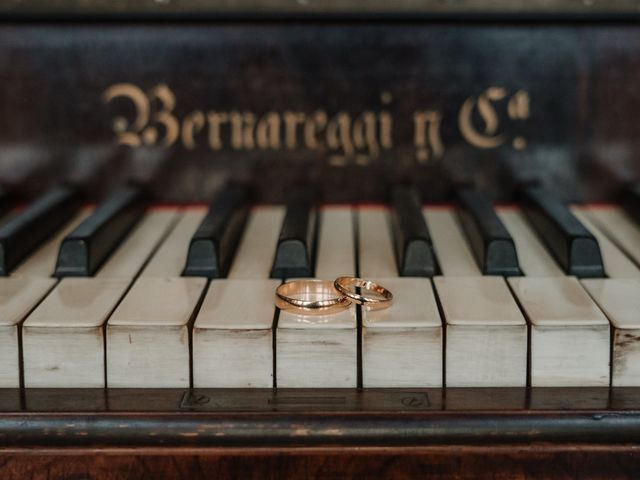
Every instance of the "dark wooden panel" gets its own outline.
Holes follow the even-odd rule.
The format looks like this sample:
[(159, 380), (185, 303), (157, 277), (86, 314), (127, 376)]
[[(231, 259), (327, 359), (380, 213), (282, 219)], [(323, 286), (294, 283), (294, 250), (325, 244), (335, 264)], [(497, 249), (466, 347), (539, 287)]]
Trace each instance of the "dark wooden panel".
[[(81, 147), (114, 148), (120, 141), (125, 161), (115, 162), (109, 178), (129, 177), (128, 170), (153, 170), (157, 198), (168, 201), (205, 201), (228, 179), (255, 181), (258, 201), (283, 201), (290, 186), (304, 181), (317, 184), (323, 201), (387, 201), (390, 183), (413, 183), (426, 201), (449, 198), (449, 177), (462, 172), (498, 200), (508, 200), (511, 194), (500, 181), (501, 162), (514, 162), (519, 170), (535, 170), (544, 183), (567, 199), (612, 199), (621, 181), (638, 177), (640, 152), (640, 127), (635, 117), (640, 105), (636, 79), (640, 76), (640, 27), (635, 23), (503, 22), (485, 19), (473, 22), (424, 20), (409, 22), (260, 22), (122, 23), (32, 22), (0, 24), (0, 147), (0, 184), (5, 180), (12, 158), (27, 147), (45, 149), (56, 163), (50, 179), (64, 178), (69, 161)], [(161, 164), (148, 161), (161, 150)]]
[(284, 450), (216, 451), (185, 449), (132, 450), (108, 451), (96, 450), (0, 451), (0, 472), (4, 478), (25, 478), (55, 480), (83, 478), (109, 480), (179, 480), (238, 479), (340, 479), (344, 478), (367, 479), (498, 479), (502, 480), (523, 479), (613, 479), (622, 478), (635, 479), (640, 468), (640, 460), (635, 447), (629, 446), (611, 448), (606, 446), (555, 448), (543, 445), (534, 445), (526, 447), (476, 448), (454, 446), (412, 449), (402, 448), (367, 449), (332, 448), (308, 450)]

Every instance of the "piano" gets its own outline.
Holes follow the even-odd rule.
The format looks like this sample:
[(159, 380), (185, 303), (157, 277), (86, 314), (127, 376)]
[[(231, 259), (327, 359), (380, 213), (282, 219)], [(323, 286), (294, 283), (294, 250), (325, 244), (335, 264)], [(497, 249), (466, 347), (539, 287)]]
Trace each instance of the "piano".
[[(240, 0), (210, 3), (198, 0), (162, 1), (1, 0), (0, 9), (0, 477), (11, 478), (637, 478), (640, 467), (640, 247), (639, 10), (634, 2), (519, 1), (395, 2)], [(379, 281), (395, 294), (391, 308), (371, 311), (355, 305), (333, 315), (309, 316), (275, 307), (275, 288), (294, 278), (332, 279), (345, 274)]]

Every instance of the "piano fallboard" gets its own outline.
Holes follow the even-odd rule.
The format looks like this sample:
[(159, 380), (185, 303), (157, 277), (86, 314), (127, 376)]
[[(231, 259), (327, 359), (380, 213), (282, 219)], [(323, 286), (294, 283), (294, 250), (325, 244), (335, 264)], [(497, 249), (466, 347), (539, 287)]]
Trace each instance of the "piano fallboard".
[(185, 478), (206, 478), (214, 471), (218, 478), (236, 478), (240, 472), (260, 472), (270, 478), (293, 478), (303, 470), (308, 476), (359, 475), (363, 478), (403, 478), (407, 475), (427, 475), (431, 478), (484, 478), (489, 475), (537, 477), (551, 471), (547, 462), (559, 462), (566, 468), (553, 478), (632, 478), (640, 463), (635, 453), (640, 437), (640, 388), (547, 388), (447, 389), (174, 389), (153, 390), (119, 389), (0, 389), (0, 471), (6, 479), (10, 474), (45, 473), (56, 479), (89, 472), (109, 478)]

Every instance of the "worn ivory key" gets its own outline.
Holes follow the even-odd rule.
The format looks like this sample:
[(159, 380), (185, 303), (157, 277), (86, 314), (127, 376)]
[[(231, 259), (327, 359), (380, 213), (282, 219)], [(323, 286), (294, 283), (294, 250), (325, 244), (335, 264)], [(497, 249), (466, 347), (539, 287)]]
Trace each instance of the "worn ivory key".
[(29, 313), (53, 287), (56, 281), (52, 278), (0, 278), (0, 388), (16, 388), (20, 386), (19, 373), (20, 369), (19, 352), (19, 325)]
[(193, 374), (194, 386), (200, 388), (237, 387), (271, 388), (273, 384), (273, 326), (275, 311), (274, 301), (275, 290), (281, 281), (274, 279), (262, 279), (258, 280), (244, 279), (217, 279), (212, 281), (194, 324), (193, 341)]
[(615, 387), (640, 387), (640, 279), (634, 278), (632, 279), (586, 279), (581, 282), (592, 297), (607, 316), (613, 327), (612, 349), (611, 384)]
[(265, 279), (269, 277), (279, 237), (281, 227), (285, 214), (285, 208), (281, 206), (265, 206), (252, 209), (228, 275), (229, 279)]
[(23, 346), (25, 387), (72, 387), (101, 388), (105, 386), (104, 371), (104, 347), (103, 324), (124, 293), (129, 283), (129, 279), (69, 278), (61, 281), (25, 321), (23, 327)]
[(364, 387), (442, 387), (443, 379), (443, 342), (442, 325), (430, 279), (424, 278), (390, 278), (373, 280), (394, 293), (394, 302), (390, 307), (378, 310), (363, 310), (362, 366)]
[(610, 334), (608, 320), (582, 287), (575, 277), (536, 278), (524, 277), (508, 279), (513, 291), (531, 324), (530, 353), (530, 376), (531, 386), (609, 386), (609, 374)]
[(25, 387), (105, 387), (105, 375), (104, 324), (118, 304), (135, 276), (164, 236), (175, 216), (175, 210), (149, 213), (131, 233), (122, 245), (94, 278), (67, 278), (61, 281), (27, 318), (23, 325), (23, 350)]
[(309, 315), (292, 311), (280, 311), (276, 334), (276, 379), (278, 387), (333, 388), (352, 388), (357, 386), (357, 325), (355, 304), (345, 310), (327, 315)]
[(185, 264), (187, 249), (191, 237), (206, 213), (205, 209), (197, 208), (186, 210), (151, 259), (140, 276), (111, 317), (107, 326), (107, 383), (109, 387), (185, 388), (190, 386), (190, 323), (199, 300), (206, 285), (206, 278), (180, 277)]
[(358, 214), (360, 275), (366, 278), (383, 278), (394, 277), (398, 275), (397, 265), (394, 253), (390, 228), (390, 214), (388, 209), (380, 207), (360, 207)]
[(446, 276), (480, 276), (481, 272), (471, 250), (471, 249), (457, 220), (457, 215), (453, 209), (434, 207), (425, 207), (422, 212), (430, 229), (436, 255), (442, 274)]
[(556, 277), (565, 275), (527, 221), (523, 212), (518, 209), (507, 207), (501, 207), (497, 209), (498, 215), (511, 235), (516, 246), (520, 266), (525, 275), (533, 277), (545, 277), (549, 276)]
[(526, 385), (527, 363), (527, 324), (502, 277), (436, 277), (434, 280), (446, 323), (445, 384), (449, 387), (513, 387)]
[(600, 228), (598, 225), (593, 222), (588, 215), (587, 209), (578, 207), (572, 207), (571, 211), (596, 238), (600, 247), (605, 273), (609, 278), (640, 278), (640, 270), (626, 254), (620, 250)]
[(618, 247), (622, 249), (635, 263), (640, 265), (640, 225), (636, 224), (631, 217), (626, 214), (622, 209), (615, 207), (592, 207), (587, 210), (589, 218), (606, 233)]
[(353, 213), (350, 207), (335, 206), (328, 206), (321, 209), (316, 271), (316, 277), (324, 279), (332, 279), (342, 275), (354, 276), (355, 272), (355, 255)]

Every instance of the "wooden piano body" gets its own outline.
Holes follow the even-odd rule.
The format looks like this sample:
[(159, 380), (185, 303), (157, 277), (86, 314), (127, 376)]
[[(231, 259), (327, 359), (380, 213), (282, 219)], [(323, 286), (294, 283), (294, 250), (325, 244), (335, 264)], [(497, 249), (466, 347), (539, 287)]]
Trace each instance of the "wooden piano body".
[[(5, 191), (27, 202), (61, 179), (81, 186), (88, 201), (97, 203), (126, 178), (146, 183), (159, 205), (206, 203), (229, 180), (252, 183), (257, 203), (283, 203), (293, 186), (312, 184), (323, 203), (357, 204), (388, 202), (390, 185), (411, 183), (428, 203), (449, 202), (458, 180), (471, 181), (498, 202), (513, 202), (513, 185), (505, 179), (505, 164), (520, 177), (534, 176), (567, 202), (617, 202), (619, 192), (640, 178), (639, 92), (640, 18), (633, 2), (579, 3), (573, 1), (418, 3), (406, 0), (392, 3), (253, 1), (221, 2), (93, 2), (0, 1), (0, 183)], [(640, 472), (640, 387), (534, 387), (494, 388), (224, 388), (0, 388), (0, 478), (563, 478), (637, 478)]]

